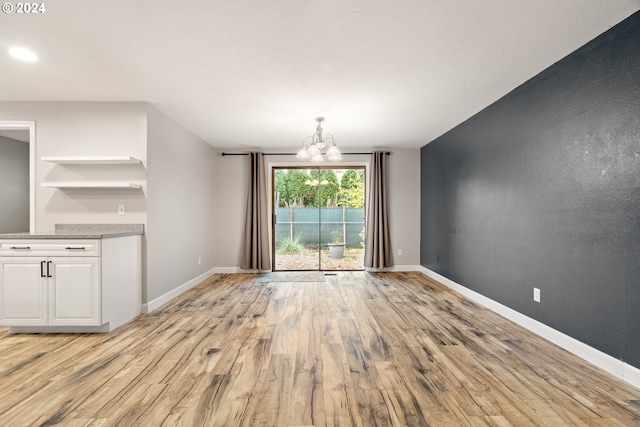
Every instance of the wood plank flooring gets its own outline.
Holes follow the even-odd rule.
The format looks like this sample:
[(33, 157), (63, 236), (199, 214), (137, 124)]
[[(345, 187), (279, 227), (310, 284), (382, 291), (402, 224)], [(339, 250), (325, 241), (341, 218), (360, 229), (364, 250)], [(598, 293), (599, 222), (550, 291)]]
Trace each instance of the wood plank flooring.
[(327, 277), (326, 282), (254, 282), (255, 274), (216, 275), (154, 312), (143, 316), (107, 335), (11, 335), (0, 331), (0, 426), (331, 426), (640, 426), (640, 391), (459, 295), (419, 273), (383, 273), (347, 272)]

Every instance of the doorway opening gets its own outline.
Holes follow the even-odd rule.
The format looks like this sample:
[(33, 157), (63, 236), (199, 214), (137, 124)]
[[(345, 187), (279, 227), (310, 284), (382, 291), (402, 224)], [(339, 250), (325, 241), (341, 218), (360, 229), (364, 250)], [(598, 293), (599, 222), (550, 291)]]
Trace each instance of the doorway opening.
[(31, 231), (36, 231), (35, 220), (35, 121), (0, 121), (0, 149), (3, 162), (1, 169), (4, 174), (0, 172), (0, 181), (7, 184), (0, 193), (0, 228), (2, 233), (9, 233)]
[(323, 271), (362, 270), (364, 258), (365, 214), (365, 167), (274, 167), (272, 171), (273, 193), (273, 226), (272, 255), (274, 271)]

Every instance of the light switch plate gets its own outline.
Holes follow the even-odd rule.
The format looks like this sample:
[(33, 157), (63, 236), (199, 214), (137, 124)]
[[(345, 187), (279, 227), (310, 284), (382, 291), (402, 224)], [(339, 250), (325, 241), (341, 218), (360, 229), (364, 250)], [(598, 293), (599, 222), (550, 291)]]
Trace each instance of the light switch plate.
[(533, 297), (534, 301), (539, 303), (541, 298), (540, 291), (540, 289), (538, 288), (534, 288), (534, 292)]

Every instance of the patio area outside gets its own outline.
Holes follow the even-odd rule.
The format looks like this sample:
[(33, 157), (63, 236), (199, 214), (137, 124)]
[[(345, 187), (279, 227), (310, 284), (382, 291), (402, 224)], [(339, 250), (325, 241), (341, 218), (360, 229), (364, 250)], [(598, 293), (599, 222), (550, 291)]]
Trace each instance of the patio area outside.
[(273, 254), (274, 270), (279, 271), (324, 270), (362, 270), (364, 258), (365, 220), (365, 169), (359, 165), (337, 169), (330, 167), (298, 168), (273, 168), (273, 212), (274, 218), (273, 231)]
[[(321, 247), (319, 252), (317, 245), (307, 245), (298, 252), (287, 252), (280, 250), (276, 250), (275, 263), (275, 270), (334, 270), (359, 270), (363, 269), (364, 253), (364, 248), (350, 247), (345, 247), (342, 258), (331, 258), (328, 247)], [(319, 255), (320, 257), (320, 266), (319, 263)]]

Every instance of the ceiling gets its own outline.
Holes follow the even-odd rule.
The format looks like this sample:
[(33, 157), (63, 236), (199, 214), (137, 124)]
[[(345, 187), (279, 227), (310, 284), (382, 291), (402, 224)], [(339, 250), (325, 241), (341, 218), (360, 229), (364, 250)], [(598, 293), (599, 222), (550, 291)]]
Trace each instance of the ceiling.
[[(46, 2), (44, 14), (1, 14), (0, 22), (0, 86), (0, 101), (146, 101), (216, 148), (295, 148), (315, 129), (315, 116), (325, 116), (324, 131), (333, 134), (340, 150), (382, 147), (420, 147), (451, 129), (563, 57), (640, 9), (640, 0), (352, 0), (226, 0), (169, 1), (165, 0), (58, 0)], [(37, 63), (20, 63), (5, 53), (9, 46), (29, 47), (40, 56)]]

